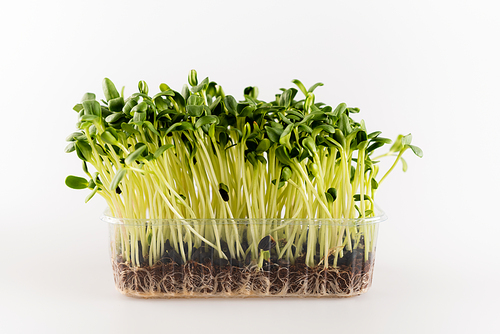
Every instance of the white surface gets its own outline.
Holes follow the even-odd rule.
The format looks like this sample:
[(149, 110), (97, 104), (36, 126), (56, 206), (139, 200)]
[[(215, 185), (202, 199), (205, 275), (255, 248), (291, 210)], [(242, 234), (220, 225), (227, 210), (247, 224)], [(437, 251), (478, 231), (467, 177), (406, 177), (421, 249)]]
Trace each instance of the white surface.
[[(498, 215), (499, 157), (498, 139), (500, 72), (498, 4), (494, 1), (381, 1), (349, 1), (197, 1), (181, 2), (151, 1), (89, 1), (81, 2), (41, 1), (7, 2), (0, 10), (1, 51), (0, 56), (1, 127), (0, 296), (0, 333), (115, 333), (193, 331), (208, 333), (239, 332), (313, 333), (318, 331), (360, 333), (498, 333), (500, 259), (498, 249), (500, 232)], [(227, 93), (239, 96), (246, 85), (257, 85), (266, 100), (296, 77), (308, 86), (320, 81), (326, 84), (317, 90), (317, 100), (333, 104), (344, 102), (360, 108), (369, 130), (381, 130), (389, 137), (412, 132), (415, 144), (424, 150), (424, 160), (408, 154), (409, 170), (405, 175), (398, 169), (378, 193), (378, 203), (390, 217), (381, 227), (373, 288), (366, 294), (357, 298), (333, 300), (138, 300), (124, 297), (114, 290), (107, 248), (107, 227), (97, 219), (105, 206), (100, 198), (84, 204), (86, 192), (67, 189), (63, 181), (67, 174), (81, 174), (77, 156), (63, 154), (65, 136), (73, 131), (76, 115), (71, 109), (87, 90), (101, 95), (101, 81), (106, 75), (130, 94), (140, 79), (146, 80), (154, 93), (162, 81), (179, 90), (191, 68), (223, 85)]]

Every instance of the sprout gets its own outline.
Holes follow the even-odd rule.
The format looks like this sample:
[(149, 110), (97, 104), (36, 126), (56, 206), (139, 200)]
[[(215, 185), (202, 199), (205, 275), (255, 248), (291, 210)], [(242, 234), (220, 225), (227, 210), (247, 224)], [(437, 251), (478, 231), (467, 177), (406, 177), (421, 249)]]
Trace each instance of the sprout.
[[(373, 217), (375, 192), (401, 159), (404, 171), (408, 167), (402, 155), (409, 149), (422, 158), (422, 150), (412, 144), (412, 134), (398, 137), (387, 153), (375, 156), (375, 152), (392, 141), (381, 137), (379, 131), (368, 133), (364, 121), (357, 121), (350, 117), (360, 111), (341, 103), (335, 107), (316, 102), (313, 91), (324, 84), (318, 83), (308, 89), (298, 80), (293, 81), (298, 88), (283, 89), (270, 103), (258, 99), (258, 87), (250, 86), (243, 91), (244, 101), (226, 94), (218, 84), (206, 78), (199, 83), (196, 71), (192, 70), (181, 92), (174, 91), (167, 84), (161, 83), (159, 93), (150, 97), (148, 84), (139, 81), (138, 91), (127, 98), (120, 94), (111, 80), (104, 78), (103, 85), (105, 101), (98, 103), (95, 94), (87, 93), (73, 109), (78, 113), (77, 131), (68, 136), (66, 152), (74, 152), (82, 161), (87, 178), (68, 176), (65, 184), (74, 189), (90, 188), (89, 200), (97, 193), (106, 200), (113, 215), (122, 218), (192, 219), (258, 219), (263, 218), (324, 219)], [(175, 262), (185, 262), (192, 258), (194, 248), (212, 249), (221, 260), (245, 261), (249, 255), (254, 263), (269, 259), (270, 251), (276, 252), (277, 259), (286, 258), (293, 262), (304, 254), (308, 267), (322, 264), (329, 267), (329, 262), (320, 260), (333, 254), (332, 250), (344, 248), (349, 251), (361, 242), (356, 237), (360, 232), (357, 227), (307, 226), (249, 225), (245, 231), (235, 224), (200, 227), (189, 223), (180, 226), (148, 227), (147, 232), (128, 226), (121, 238), (124, 259), (132, 265), (140, 265), (143, 257), (151, 265), (163, 259), (166, 251), (165, 240), (169, 240), (168, 246)], [(395, 156), (394, 163), (380, 179), (378, 159)], [(363, 227), (365, 256), (374, 248), (369, 227)], [(242, 247), (243, 235), (250, 241), (247, 248)], [(90, 174), (86, 165), (92, 166), (96, 173)], [(343, 251), (335, 251), (335, 260)], [(285, 240), (282, 246), (274, 240)]]

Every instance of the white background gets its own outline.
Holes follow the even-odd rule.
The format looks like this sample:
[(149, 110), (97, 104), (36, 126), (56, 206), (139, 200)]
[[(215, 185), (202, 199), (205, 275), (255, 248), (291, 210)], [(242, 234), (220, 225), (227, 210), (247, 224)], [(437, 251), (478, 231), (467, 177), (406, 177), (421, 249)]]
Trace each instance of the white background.
[[(500, 327), (499, 312), (499, 166), (498, 128), (500, 110), (498, 99), (500, 90), (499, 9), (496, 1), (185, 1), (25, 1), (2, 3), (0, 13), (0, 139), (1, 210), (0, 215), (0, 333), (105, 333), (172, 332), (307, 333), (324, 332), (377, 333), (497, 333)], [(124, 297), (114, 290), (107, 246), (107, 226), (98, 219), (106, 204), (99, 197), (84, 205), (87, 192), (71, 190), (63, 184), (67, 174), (82, 175), (80, 162), (74, 154), (64, 154), (65, 137), (74, 130), (77, 114), (71, 109), (86, 91), (96, 92), (102, 99), (101, 79), (108, 76), (129, 94), (136, 90), (138, 80), (146, 80), (154, 94), (162, 81), (180, 90), (191, 68), (224, 86), (226, 92), (241, 98), (244, 86), (258, 85), (262, 98), (271, 99), (280, 87), (292, 87), (291, 80), (297, 78), (309, 86), (321, 80), (326, 86), (317, 89), (317, 100), (335, 105), (341, 102), (360, 107), (369, 131), (382, 130), (387, 138), (412, 132), (413, 142), (424, 150), (423, 160), (407, 152), (409, 171), (405, 174), (398, 168), (380, 189), (377, 201), (390, 218), (381, 226), (373, 286), (367, 294), (352, 299), (189, 300), (141, 300)]]

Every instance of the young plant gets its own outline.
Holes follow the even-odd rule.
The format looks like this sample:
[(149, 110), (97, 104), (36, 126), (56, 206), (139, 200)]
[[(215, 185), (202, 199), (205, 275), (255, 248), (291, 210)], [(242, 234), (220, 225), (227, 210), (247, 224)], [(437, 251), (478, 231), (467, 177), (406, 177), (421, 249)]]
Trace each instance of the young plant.
[[(68, 136), (66, 152), (76, 152), (86, 177), (68, 176), (65, 183), (73, 189), (91, 189), (86, 201), (99, 193), (106, 201), (113, 217), (122, 218), (129, 222), (116, 232), (122, 257), (130, 266), (153, 265), (167, 257), (179, 263), (186, 263), (202, 252), (211, 252), (221, 261), (251, 262), (261, 269), (264, 261), (285, 259), (293, 263), (301, 257), (309, 267), (320, 265), (336, 267), (345, 253), (362, 248), (365, 261), (374, 249), (374, 226), (366, 225), (329, 223), (357, 218), (363, 219), (375, 216), (374, 196), (379, 186), (401, 160), (405, 171), (407, 166), (402, 154), (409, 149), (422, 158), (422, 151), (411, 143), (411, 134), (398, 137), (387, 153), (374, 157), (376, 151), (392, 140), (380, 137), (381, 131), (368, 132), (363, 120), (355, 121), (351, 116), (361, 111), (342, 103), (334, 108), (315, 101), (314, 90), (322, 83), (317, 83), (308, 89), (298, 80), (293, 81), (298, 88), (282, 89), (273, 101), (259, 100), (257, 87), (246, 87), (241, 101), (225, 93), (219, 85), (207, 78), (198, 83), (197, 74), (193, 69), (180, 93), (162, 82), (159, 93), (151, 96), (147, 84), (140, 80), (137, 92), (126, 98), (108, 78), (103, 81), (104, 100), (98, 101), (93, 93), (86, 93), (74, 109), (78, 114), (77, 131)], [(395, 156), (395, 162), (379, 180), (378, 159)], [(138, 227), (137, 219), (164, 220), (167, 224), (149, 224), (146, 229)], [(248, 224), (238, 224), (244, 218)]]

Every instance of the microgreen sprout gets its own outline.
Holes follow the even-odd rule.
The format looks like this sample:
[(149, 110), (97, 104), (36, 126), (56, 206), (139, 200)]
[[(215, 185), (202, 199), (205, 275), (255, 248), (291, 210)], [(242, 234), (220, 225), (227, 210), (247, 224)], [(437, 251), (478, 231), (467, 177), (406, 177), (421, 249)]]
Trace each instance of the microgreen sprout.
[[(330, 265), (325, 259), (334, 254), (334, 265), (343, 252), (362, 245), (367, 255), (373, 248), (373, 230), (370, 225), (354, 226), (336, 226), (328, 224), (282, 224), (283, 219), (315, 220), (364, 218), (375, 217), (374, 197), (377, 190), (399, 161), (407, 168), (403, 153), (409, 149), (422, 158), (422, 151), (411, 143), (411, 134), (398, 137), (388, 152), (374, 157), (376, 151), (392, 141), (380, 136), (381, 132), (368, 132), (363, 120), (355, 121), (351, 116), (361, 111), (342, 103), (334, 107), (315, 101), (314, 90), (323, 84), (317, 83), (308, 89), (298, 80), (292, 80), (298, 88), (283, 89), (272, 102), (259, 100), (257, 87), (245, 87), (242, 101), (226, 94), (218, 84), (206, 78), (200, 82), (194, 69), (188, 76), (188, 84), (178, 93), (162, 82), (158, 94), (149, 95), (149, 88), (144, 81), (139, 81), (138, 92), (125, 98), (123, 88), (120, 94), (112, 81), (106, 78), (103, 82), (104, 101), (98, 102), (95, 94), (87, 93), (73, 109), (78, 113), (77, 131), (68, 136), (66, 152), (75, 152), (82, 161), (85, 177), (68, 176), (65, 184), (74, 189), (91, 189), (87, 202), (97, 193), (105, 199), (113, 217), (131, 219), (175, 219), (183, 224), (151, 225), (145, 230), (125, 225), (119, 236), (124, 260), (137, 267), (143, 257), (151, 265), (161, 260), (163, 253), (176, 251), (176, 261), (185, 263), (191, 259), (195, 249), (213, 250), (215, 255), (222, 260), (244, 261), (249, 256), (260, 267), (275, 252), (277, 258), (293, 261), (304, 253), (307, 266)], [(379, 179), (378, 159), (395, 156), (394, 165)], [(193, 219), (223, 219), (227, 223), (195, 224)], [(274, 218), (276, 223), (255, 223), (264, 218)], [(237, 219), (248, 219), (246, 227), (233, 222)], [(244, 237), (249, 247), (242, 247)]]

